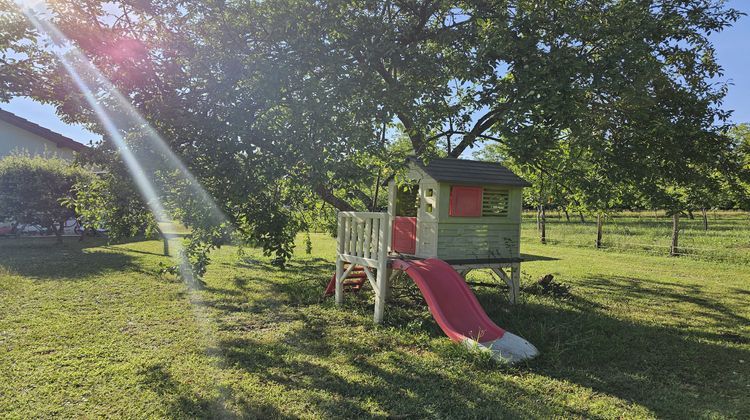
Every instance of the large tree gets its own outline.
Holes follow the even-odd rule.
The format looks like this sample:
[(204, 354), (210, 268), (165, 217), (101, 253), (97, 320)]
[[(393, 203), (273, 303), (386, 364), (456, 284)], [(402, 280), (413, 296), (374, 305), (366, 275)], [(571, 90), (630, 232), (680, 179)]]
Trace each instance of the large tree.
[[(281, 227), (264, 232), (262, 226), (290, 224), (289, 210), (304, 202), (299, 197), (312, 193), (339, 209), (366, 208), (373, 195), (367, 193), (378, 172), (361, 161), (383, 162), (387, 157), (387, 137), (407, 136), (414, 154), (430, 156), (440, 144), (454, 158), (481, 141), (501, 141), (520, 163), (544, 166), (548, 153), (563, 147), (585, 153), (601, 175), (615, 180), (625, 176), (643, 185), (681, 178), (689, 169), (711, 164), (729, 147), (725, 137), (713, 133), (728, 115), (719, 108), (725, 89), (711, 81), (722, 74), (707, 36), (733, 23), (741, 15), (718, 0), (571, 1), (561, 0), (418, 1), (274, 0), (251, 2), (156, 0), (146, 1), (56, 0), (50, 4), (51, 19), (122, 92), (170, 143), (234, 222), (251, 221), (249, 235), (289, 242), (289, 231)], [(63, 71), (41, 69), (33, 96), (56, 104), (68, 120), (98, 125)]]

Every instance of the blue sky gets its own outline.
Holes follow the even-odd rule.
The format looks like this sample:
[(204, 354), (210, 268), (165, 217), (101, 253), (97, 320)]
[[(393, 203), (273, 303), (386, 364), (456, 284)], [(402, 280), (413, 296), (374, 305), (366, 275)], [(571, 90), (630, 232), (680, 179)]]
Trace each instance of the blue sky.
[[(730, 81), (729, 91), (724, 103), (724, 108), (734, 110), (732, 121), (737, 123), (750, 122), (750, 16), (744, 16), (732, 27), (719, 34), (712, 34), (711, 39), (715, 44), (717, 55), (717, 59), (724, 69), (725, 73), (723, 80)], [(98, 139), (98, 135), (92, 133), (79, 126), (66, 124), (57, 117), (53, 106), (41, 104), (26, 98), (16, 98), (7, 103), (0, 103), (0, 108), (18, 115), (42, 126), (72, 138), (77, 141), (84, 143)], [(730, 6), (750, 14), (750, 0), (731, 0), (727, 2)]]

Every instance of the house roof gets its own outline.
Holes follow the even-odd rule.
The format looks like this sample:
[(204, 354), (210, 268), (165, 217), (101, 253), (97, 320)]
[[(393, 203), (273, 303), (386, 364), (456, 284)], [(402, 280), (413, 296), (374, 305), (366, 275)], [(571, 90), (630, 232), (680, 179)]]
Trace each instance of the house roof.
[(410, 158), (409, 161), (413, 162), (432, 178), (439, 182), (448, 182), (466, 184), (485, 184), (527, 187), (532, 185), (518, 176), (504, 166), (498, 163), (450, 158), (440, 158), (430, 159), (426, 164), (422, 161), (416, 158)]
[(68, 148), (76, 151), (80, 151), (88, 148), (83, 144), (77, 142), (70, 138), (57, 133), (7, 111), (0, 109), (0, 120), (4, 121), (17, 127), (25, 130), (54, 143), (58, 148)]

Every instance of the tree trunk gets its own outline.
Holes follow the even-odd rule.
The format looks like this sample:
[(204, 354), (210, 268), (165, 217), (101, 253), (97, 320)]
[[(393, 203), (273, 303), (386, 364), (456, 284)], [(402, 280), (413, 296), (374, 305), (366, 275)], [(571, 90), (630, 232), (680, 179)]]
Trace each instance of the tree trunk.
[(541, 205), (542, 204), (538, 205), (536, 215), (536, 220), (537, 230), (539, 231), (541, 228)]
[(583, 224), (584, 222), (585, 224), (585, 219), (583, 213), (579, 211), (580, 222)]
[(707, 212), (706, 208), (702, 208), (701, 211), (702, 211), (703, 225), (705, 231), (708, 231), (708, 227)]
[(602, 235), (603, 221), (602, 214), (598, 212), (597, 217), (597, 234), (595, 246), (597, 249), (601, 248), (602, 242)]
[(157, 226), (156, 229), (158, 233), (161, 237), (163, 242), (163, 255), (166, 256), (170, 256), (169, 240), (168, 236), (164, 234), (160, 227)]
[(60, 223), (59, 228), (55, 227), (54, 223), (50, 226), (51, 230), (52, 230), (56, 237), (56, 242), (61, 245), (63, 241), (62, 236), (62, 235), (64, 231), (65, 222), (63, 221), (58, 222)]
[(374, 192), (373, 197), (371, 203), (370, 210), (371, 212), (375, 212), (376, 210), (378, 199), (380, 187), (381, 179), (381, 171), (379, 168), (378, 173), (376, 179)]
[(678, 247), (679, 225), (679, 212), (675, 212), (673, 215), (673, 224), (672, 237), (670, 251), (670, 256), (679, 256)]
[(688, 217), (690, 220), (694, 220), (694, 215), (692, 211), (693, 210), (688, 209), (687, 211), (688, 215)]
[(546, 244), (546, 219), (545, 208), (543, 204), (541, 204), (540, 207), (540, 239), (542, 244)]
[(569, 213), (567, 209), (565, 209), (564, 212), (566, 220), (566, 222), (570, 223), (570, 217)]

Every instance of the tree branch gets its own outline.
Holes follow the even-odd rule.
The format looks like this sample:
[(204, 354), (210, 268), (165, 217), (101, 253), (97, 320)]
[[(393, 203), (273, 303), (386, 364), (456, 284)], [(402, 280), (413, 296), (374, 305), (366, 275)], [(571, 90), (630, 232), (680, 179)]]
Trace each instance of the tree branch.
[[(395, 114), (404, 126), (411, 142), (415, 153), (419, 154), (425, 143), (423, 135), (417, 128), (416, 124), (412, 118), (402, 109), (396, 109)], [(400, 87), (398, 82), (388, 70), (385, 65), (381, 60), (376, 60), (373, 67), (381, 77), (391, 90), (398, 91)], [(363, 61), (361, 54), (359, 59)]]
[(507, 102), (504, 106), (493, 109), (478, 119), (473, 128), (467, 133), (465, 133), (461, 141), (453, 149), (450, 154), (450, 156), (455, 158), (461, 155), (466, 148), (474, 144), (477, 138), (490, 138), (483, 133), (491, 128), (498, 121), (500, 116), (508, 107)]
[(346, 201), (335, 196), (332, 191), (322, 184), (317, 184), (313, 189), (316, 194), (324, 201), (340, 211), (354, 211), (355, 209), (351, 204)]

